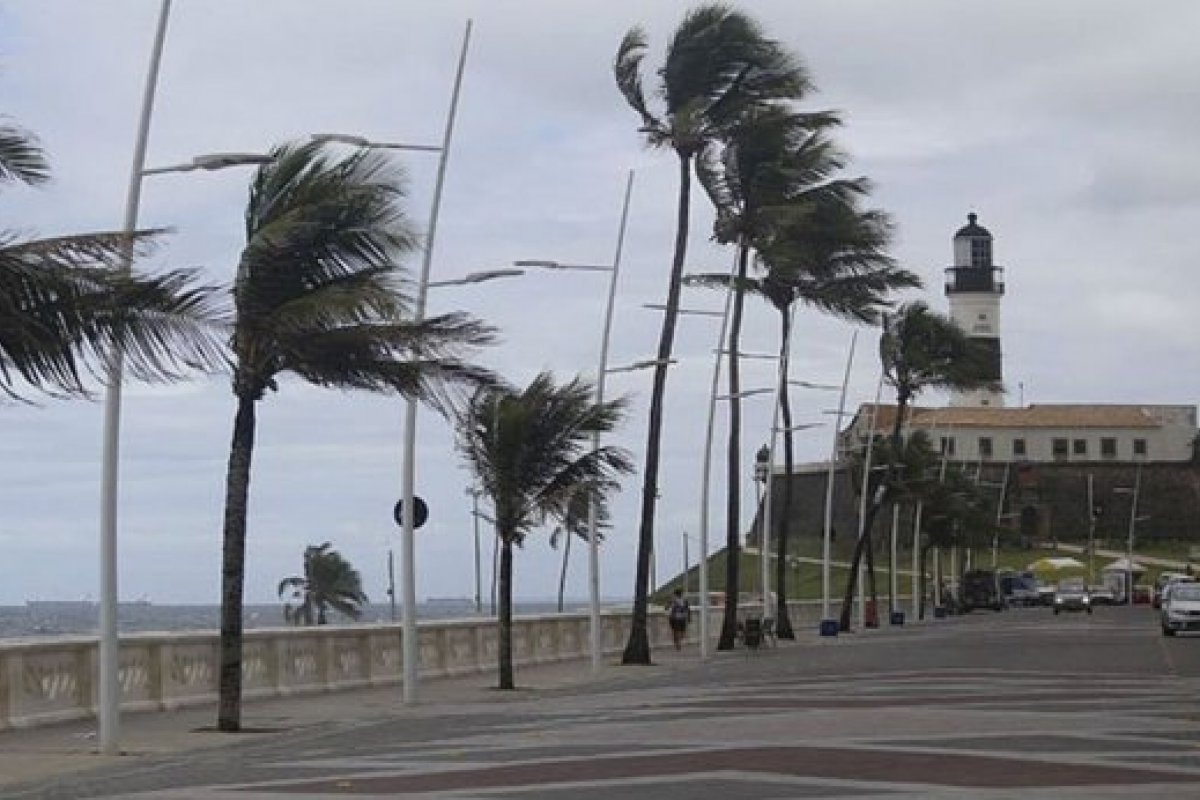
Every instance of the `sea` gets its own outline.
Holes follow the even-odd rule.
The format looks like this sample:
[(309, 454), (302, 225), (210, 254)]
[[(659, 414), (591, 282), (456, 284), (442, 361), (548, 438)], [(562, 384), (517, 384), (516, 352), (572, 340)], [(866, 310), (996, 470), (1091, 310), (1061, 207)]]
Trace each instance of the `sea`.
[[(97, 635), (99, 606), (91, 601), (29, 601), (19, 606), (0, 606), (0, 641), (55, 636)], [(219, 607), (215, 605), (163, 605), (146, 601), (133, 601), (118, 604), (118, 628), (121, 633), (150, 632), (213, 631), (219, 629)], [(484, 602), (482, 613), (477, 612), (474, 601), (464, 598), (429, 599), (416, 605), (418, 620), (439, 620), (477, 617), (492, 618), (490, 603)], [(282, 603), (246, 606), (244, 610), (244, 627), (249, 628), (286, 627)], [(365, 607), (359, 620), (355, 621), (334, 612), (330, 614), (330, 624), (346, 625), (387, 623), (394, 620), (390, 604), (372, 604)], [(514, 601), (514, 615), (551, 614), (558, 611), (557, 601)], [(563, 613), (587, 613), (587, 601), (566, 600)], [(394, 621), (399, 622), (402, 608), (397, 606)]]

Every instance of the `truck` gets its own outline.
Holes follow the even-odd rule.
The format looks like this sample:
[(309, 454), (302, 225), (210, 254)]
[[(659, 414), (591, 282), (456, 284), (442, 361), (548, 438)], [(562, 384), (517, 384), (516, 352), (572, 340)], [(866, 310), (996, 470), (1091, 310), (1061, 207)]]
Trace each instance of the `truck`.
[(998, 577), (994, 571), (988, 570), (969, 570), (962, 577), (959, 602), (961, 608), (964, 613), (977, 609), (990, 609), (994, 611), (1001, 611), (1004, 607), (1003, 599), (1000, 593)]

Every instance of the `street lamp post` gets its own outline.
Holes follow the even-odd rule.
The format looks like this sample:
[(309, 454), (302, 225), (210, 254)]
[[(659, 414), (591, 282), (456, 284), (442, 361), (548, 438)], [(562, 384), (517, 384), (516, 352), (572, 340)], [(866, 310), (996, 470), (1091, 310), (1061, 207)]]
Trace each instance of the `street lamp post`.
[(830, 458), (826, 481), (826, 489), (822, 549), (822, 614), (819, 633), (823, 636), (836, 636), (838, 632), (837, 621), (832, 618), (830, 601), (831, 589), (831, 552), (834, 485), (838, 460), (839, 438), (842, 418), (845, 413), (845, 401), (854, 355), (858, 331), (854, 331), (850, 344), (833, 432)]
[[(529, 267), (573, 271), (608, 272), (610, 277), (602, 331), (596, 383), (596, 404), (604, 402), (605, 376), (611, 372), (639, 369), (645, 366), (658, 366), (658, 361), (642, 362), (610, 371), (607, 366), (617, 283), (620, 269), (634, 179), (634, 170), (628, 170), (612, 265), (569, 264), (553, 260), (531, 259), (513, 261), (516, 268)], [(595, 497), (589, 497), (588, 512), (588, 544), (589, 612), (591, 666), (593, 673), (598, 673), (601, 667), (602, 647), (599, 582), (598, 507)], [(593, 434), (593, 450), (599, 450), (599, 434)]]
[(477, 615), (482, 615), (481, 555), (479, 521), (480, 514), (478, 506), (478, 501), (483, 489), (477, 486), (467, 488), (467, 493), (472, 499), (472, 510), (474, 542), (475, 595), (474, 593), (475, 606)]
[(1134, 573), (1134, 548), (1136, 523), (1149, 517), (1139, 517), (1137, 513), (1142, 475), (1142, 464), (1138, 463), (1135, 473), (1134, 487), (1118, 487), (1113, 490), (1115, 494), (1131, 494), (1131, 508), (1128, 526), (1127, 543), (1126, 586), (1126, 603), (1132, 605), (1133, 601)]
[[(401, 579), (403, 596), (402, 625), (403, 703), (412, 705), (417, 700), (418, 660), (419, 656), (416, 619), (415, 520), (414, 510), (417, 399), (410, 396), (405, 405), (403, 451), (401, 470)], [(461, 87), (469, 46), (472, 23), (469, 19), (466, 24), (441, 145), (437, 149), (439, 156), (425, 246), (416, 290), (414, 321), (420, 323), (424, 318), (426, 301), (442, 196)]]

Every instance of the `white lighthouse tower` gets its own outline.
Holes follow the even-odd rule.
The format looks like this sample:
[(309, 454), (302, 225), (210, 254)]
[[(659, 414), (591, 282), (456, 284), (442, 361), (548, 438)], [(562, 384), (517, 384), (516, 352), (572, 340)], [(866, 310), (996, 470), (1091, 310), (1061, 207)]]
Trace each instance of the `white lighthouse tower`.
[[(993, 358), (993, 380), (998, 387), (1002, 379), (1002, 352), (1000, 340), (1000, 304), (1004, 291), (1003, 268), (993, 265), (993, 238), (989, 231), (977, 224), (977, 215), (969, 212), (967, 225), (958, 230), (953, 239), (954, 266), (945, 269), (945, 290), (949, 303), (950, 316), (972, 338), (988, 349)], [(998, 388), (951, 392), (950, 403), (952, 407), (1003, 407), (1004, 401), (1003, 392)]]

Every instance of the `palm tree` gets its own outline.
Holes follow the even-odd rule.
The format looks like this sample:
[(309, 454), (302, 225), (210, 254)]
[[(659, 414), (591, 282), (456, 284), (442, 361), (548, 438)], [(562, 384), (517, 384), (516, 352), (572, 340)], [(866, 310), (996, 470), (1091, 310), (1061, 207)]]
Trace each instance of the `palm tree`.
[[(733, 554), (727, 561), (727, 601), (719, 648), (733, 648), (737, 621), (736, 599), (740, 461), (739, 344), (745, 292), (765, 297), (780, 313), (782, 386), (787, 387), (787, 351), (791, 338), (792, 308), (797, 300), (856, 322), (874, 322), (890, 291), (920, 284), (917, 276), (896, 267), (885, 251), (890, 239), (890, 224), (883, 213), (859, 209), (858, 202), (871, 188), (866, 180), (835, 178), (846, 162), (825, 133), (839, 121), (830, 113), (802, 114), (774, 108), (752, 111), (729, 134), (719, 157), (711, 149), (697, 167), (701, 181), (718, 210), (716, 239), (738, 246), (738, 273), (733, 282), (734, 298), (729, 347), (730, 434), (728, 472), (727, 552)], [(786, 565), (788, 523), (792, 501), (792, 488), (789, 480), (784, 484), (784, 508), (776, 523), (777, 634), (784, 638), (795, 638), (787, 608)], [(791, 412), (786, 389), (780, 395), (786, 471), (790, 474), (793, 458)], [(747, 278), (751, 250), (759, 250), (763, 277)], [(688, 279), (706, 285), (729, 286), (726, 275), (705, 275)], [(769, 531), (761, 546), (770, 542)]]
[[(997, 372), (992, 353), (971, 338), (950, 318), (933, 311), (923, 302), (917, 301), (902, 306), (893, 314), (884, 314), (879, 349), (884, 381), (896, 391), (896, 413), (890, 437), (890, 453), (897, 454), (903, 450), (902, 426), (910, 401), (922, 391), (931, 388), (963, 390), (995, 385)], [(856, 587), (857, 573), (865, 550), (869, 551), (873, 525), (878, 512), (897, 488), (899, 463), (895, 458), (889, 461), (882, 484), (869, 503), (852, 559), (838, 627), (845, 632), (850, 628), (851, 605)]]
[(382, 152), (366, 149), (335, 157), (328, 146), (312, 143), (283, 145), (273, 150), (273, 161), (260, 167), (252, 182), (246, 216), (247, 243), (242, 251), (233, 290), (236, 315), (232, 339), (234, 357), (232, 386), (237, 405), (227, 475), (223, 540), (219, 730), (234, 731), (240, 728), (242, 617), (247, 506), (257, 404), (286, 372), (318, 386), (396, 393), (428, 402), (447, 412), (460, 391), (490, 379), (490, 374), (461, 360), (467, 350), (490, 341), (490, 329), (458, 313), (415, 322), (404, 316), (407, 304), (400, 280), (399, 259), (416, 245), (399, 203), (403, 197), (402, 170)]
[(572, 540), (577, 537), (585, 542), (589, 541), (590, 534), (589, 513), (589, 503), (596, 503), (596, 517), (597, 543), (602, 542), (604, 537), (602, 530), (607, 527), (610, 518), (608, 509), (603, 497), (594, 497), (586, 492), (579, 492), (572, 496), (568, 503), (567, 514), (551, 533), (549, 541), (551, 548), (557, 548), (560, 540), (563, 544), (563, 556), (558, 589), (557, 608), (560, 613), (564, 610), (564, 599), (568, 567)]
[[(109, 353), (122, 352), (128, 373), (142, 380), (172, 380), (191, 368), (210, 368), (222, 363), (212, 289), (194, 286), (195, 272), (184, 270), (169, 271), (155, 277), (126, 272), (127, 259), (146, 253), (156, 232), (146, 231), (132, 235), (108, 232), (30, 239), (0, 229), (0, 394), (20, 400), (29, 388), (54, 396), (90, 396), (86, 378), (100, 376)], [(34, 136), (20, 128), (0, 123), (0, 183), (18, 182), (33, 187), (49, 180), (49, 166)]]
[(653, 546), (663, 408), (667, 368), (671, 356), (677, 319), (683, 267), (687, 249), (692, 161), (752, 109), (801, 94), (809, 85), (804, 71), (778, 43), (765, 37), (759, 25), (746, 15), (719, 4), (707, 4), (690, 11), (679, 25), (668, 47), (656, 94), (662, 98), (663, 110), (657, 113), (648, 105), (641, 72), (646, 50), (646, 35), (639, 26), (628, 31), (619, 47), (614, 65), (616, 85), (642, 122), (640, 129), (650, 147), (670, 148), (677, 155), (679, 175), (676, 237), (658, 349), (649, 414), (631, 631), (622, 659), (625, 664), (650, 664), (650, 652), (647, 625), (650, 558)]
[(615, 486), (615, 476), (633, 471), (626, 452), (615, 447), (593, 447), (593, 436), (611, 431), (624, 418), (625, 398), (595, 404), (593, 386), (578, 378), (559, 386), (548, 373), (541, 373), (523, 390), (501, 387), (483, 388), (474, 395), (460, 421), (460, 447), (494, 507), (496, 535), (501, 545), (498, 628), (498, 689), (515, 689), (511, 648), (512, 602), (512, 549), (547, 518), (563, 521), (569, 518), (574, 497), (603, 495)]
[(295, 607), (285, 602), (284, 611), (285, 620), (295, 624), (314, 625), (314, 612), (316, 625), (326, 625), (328, 610), (332, 609), (354, 620), (360, 618), (362, 605), (369, 601), (362, 589), (360, 573), (338, 552), (332, 549), (330, 541), (317, 546), (305, 547), (303, 575), (283, 579), (278, 586), (278, 595), (282, 598), (286, 595), (301, 602)]

